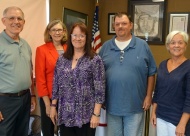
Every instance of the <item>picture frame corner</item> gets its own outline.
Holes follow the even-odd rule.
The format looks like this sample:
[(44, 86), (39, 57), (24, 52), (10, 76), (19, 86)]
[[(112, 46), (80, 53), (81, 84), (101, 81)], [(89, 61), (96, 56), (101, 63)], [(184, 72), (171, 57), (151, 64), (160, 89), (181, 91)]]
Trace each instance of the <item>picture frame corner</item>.
[[(176, 30), (183, 31), (187, 33), (189, 33), (190, 31), (190, 12), (168, 12), (168, 28), (167, 32), (168, 34), (172, 31)], [(178, 24), (178, 26), (184, 26), (184, 28), (180, 27), (182, 28), (177, 28), (177, 25), (175, 25)], [(176, 24), (173, 23), (174, 21)]]
[(82, 22), (86, 24), (87, 27), (88, 25), (88, 14), (83, 13), (79, 11), (77, 11), (64, 7), (63, 6), (62, 21), (64, 22), (70, 32), (70, 30), (71, 26), (75, 23), (78, 22)]
[(108, 13), (108, 35), (115, 35), (115, 32), (113, 24), (114, 26), (113, 22), (114, 24), (114, 22), (113, 18), (115, 14), (116, 13)]

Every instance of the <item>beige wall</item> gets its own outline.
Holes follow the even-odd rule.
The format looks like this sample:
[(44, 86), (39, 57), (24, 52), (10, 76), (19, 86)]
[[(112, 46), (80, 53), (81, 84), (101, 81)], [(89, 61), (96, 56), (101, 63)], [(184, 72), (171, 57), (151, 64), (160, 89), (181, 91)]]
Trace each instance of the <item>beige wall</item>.
[[(80, 2), (77, 0), (50, 0), (50, 19), (59, 18), (63, 19), (62, 18), (62, 11), (63, 7), (64, 7), (78, 11), (82, 12), (83, 13), (88, 14), (89, 18), (89, 30), (91, 30), (92, 26), (93, 19), (93, 15), (95, 7), (96, 0), (80, 0)], [(107, 34), (108, 22), (108, 13), (112, 13), (120, 11), (127, 11), (128, 4), (128, 0), (119, 0), (99, 0), (99, 24), (102, 42), (102, 43), (111, 38), (112, 38), (113, 35), (109, 35)], [(168, 1), (168, 5), (166, 11), (168, 17), (168, 12), (190, 12), (190, 7), (189, 9), (190, 1), (188, 0), (181, 0), (183, 1), (177, 0), (166, 0)], [(163, 60), (168, 58), (169, 56), (168, 52), (166, 50), (164, 45), (150, 45), (153, 54), (156, 61), (157, 65)], [(190, 47), (187, 48), (186, 55), (189, 59), (190, 57)], [(168, 27), (167, 26), (166, 29), (166, 33), (168, 29)], [(168, 25), (167, 21), (165, 25)]]

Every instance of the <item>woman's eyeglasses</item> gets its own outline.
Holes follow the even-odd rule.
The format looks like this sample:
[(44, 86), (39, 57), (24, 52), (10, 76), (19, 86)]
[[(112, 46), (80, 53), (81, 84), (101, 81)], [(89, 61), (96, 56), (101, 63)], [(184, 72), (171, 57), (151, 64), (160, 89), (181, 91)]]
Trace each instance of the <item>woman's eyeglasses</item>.
[(75, 39), (80, 38), (78, 39), (83, 39), (87, 36), (82, 34), (79, 35), (75, 34), (71, 34), (71, 37)]
[(51, 32), (56, 33), (59, 32), (57, 33), (61, 33), (65, 30), (61, 29), (53, 29), (49, 31), (51, 31)]

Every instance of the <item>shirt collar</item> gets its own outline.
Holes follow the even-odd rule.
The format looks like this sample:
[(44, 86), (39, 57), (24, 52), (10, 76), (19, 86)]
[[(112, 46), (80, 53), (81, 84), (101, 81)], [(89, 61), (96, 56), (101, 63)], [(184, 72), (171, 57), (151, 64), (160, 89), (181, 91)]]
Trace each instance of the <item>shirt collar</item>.
[[(129, 44), (124, 50), (124, 51), (130, 48), (135, 48), (136, 46), (136, 39), (133, 33), (131, 33), (132, 37), (132, 38)], [(114, 50), (119, 50), (120, 52), (120, 50), (117, 46), (115, 42), (115, 38), (118, 37), (116, 35), (112, 38), (112, 43), (114, 44), (111, 45), (111, 49)]]
[[(2, 34), (7, 41), (11, 43), (19, 43), (14, 40), (8, 35), (7, 34), (5, 31), (5, 29), (2, 33)], [(19, 38), (20, 40), (20, 37)]]
[(10, 43), (12, 44), (16, 43), (20, 45), (18, 46), (22, 46), (23, 44), (22, 40), (21, 40), (19, 36), (20, 41), (18, 42), (14, 40), (8, 35), (7, 34), (5, 31), (5, 29), (2, 33), (3, 37)]

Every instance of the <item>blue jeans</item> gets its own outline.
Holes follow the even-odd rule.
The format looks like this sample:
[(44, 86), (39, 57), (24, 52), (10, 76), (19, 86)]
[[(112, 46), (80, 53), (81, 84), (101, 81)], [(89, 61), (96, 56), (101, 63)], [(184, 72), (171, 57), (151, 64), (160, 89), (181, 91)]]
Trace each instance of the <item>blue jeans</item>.
[(177, 136), (175, 134), (176, 126), (175, 126), (172, 124), (166, 121), (159, 118), (157, 118), (157, 136)]
[(107, 132), (108, 130), (107, 136), (142, 136), (144, 123), (144, 112), (140, 112), (142, 113), (130, 114), (126, 116), (118, 116), (112, 115), (108, 113), (107, 114)]

